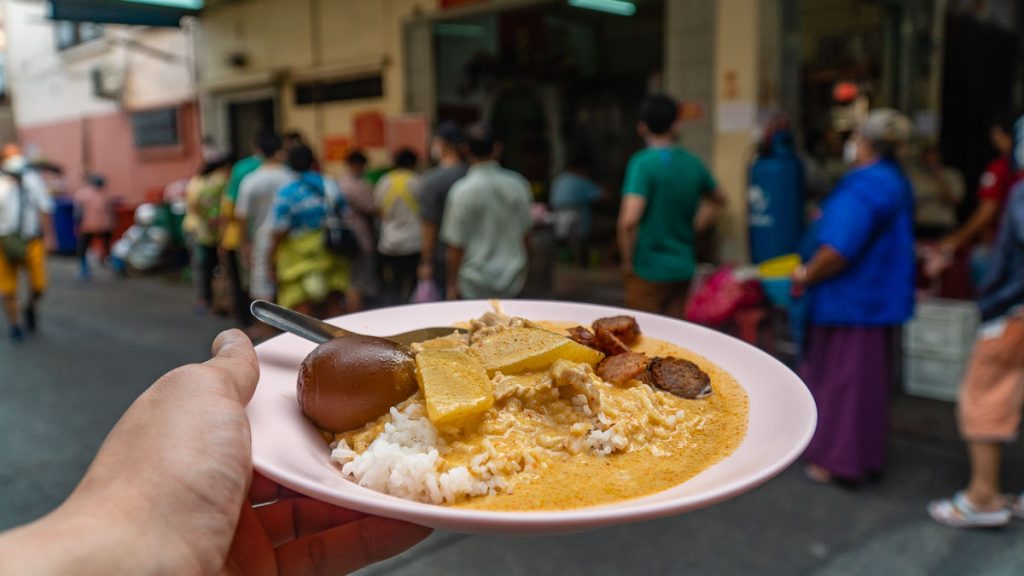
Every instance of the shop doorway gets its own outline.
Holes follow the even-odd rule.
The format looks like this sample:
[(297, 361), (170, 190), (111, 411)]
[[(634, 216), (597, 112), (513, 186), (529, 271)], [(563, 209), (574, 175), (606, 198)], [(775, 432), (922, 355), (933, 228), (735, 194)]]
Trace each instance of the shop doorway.
[[(941, 145), (943, 156), (963, 173), (968, 183), (978, 182), (986, 164), (997, 155), (990, 142), (990, 127), (996, 115), (1011, 111), (1016, 78), (1018, 46), (1021, 40), (1017, 34), (997, 25), (961, 14), (951, 13), (947, 15), (943, 81), (942, 132)], [(966, 218), (974, 209), (977, 203), (976, 194), (969, 194), (960, 207), (961, 218)]]
[(551, 180), (564, 169), (568, 156), (585, 156), (593, 178), (611, 191), (619, 191), (629, 156), (643, 145), (635, 131), (639, 103), (648, 92), (661, 90), (664, 42), (664, 0), (638, 0), (636, 14), (627, 17), (576, 8), (562, 1), (432, 22), (432, 38), (434, 49), (436, 119), (465, 123), (487, 120), (505, 145), (502, 164), (523, 174), (530, 181), (539, 200), (546, 199)]
[(229, 141), (232, 152), (238, 159), (252, 154), (252, 142), (255, 136), (262, 131), (276, 129), (276, 119), (275, 104), (273, 98), (228, 103)]

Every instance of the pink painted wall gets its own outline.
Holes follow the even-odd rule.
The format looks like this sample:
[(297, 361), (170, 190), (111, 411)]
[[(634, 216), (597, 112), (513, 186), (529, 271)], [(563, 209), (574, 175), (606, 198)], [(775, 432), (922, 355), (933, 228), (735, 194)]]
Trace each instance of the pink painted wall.
[(179, 108), (182, 150), (151, 157), (134, 149), (132, 133), (128, 113), (117, 113), (19, 129), (18, 134), (23, 146), (34, 145), (45, 158), (62, 166), (65, 172), (65, 181), (69, 192), (81, 186), (87, 158), (93, 171), (105, 177), (110, 195), (130, 205), (141, 203), (151, 189), (160, 188), (178, 179), (190, 176), (198, 170), (201, 160), (197, 107), (193, 104), (185, 104)]

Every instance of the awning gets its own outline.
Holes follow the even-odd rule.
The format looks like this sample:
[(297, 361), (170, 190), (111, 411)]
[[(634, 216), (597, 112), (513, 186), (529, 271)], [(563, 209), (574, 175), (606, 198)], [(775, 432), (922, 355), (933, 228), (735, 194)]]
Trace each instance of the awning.
[(197, 14), (204, 6), (204, 0), (51, 0), (51, 19), (58, 20), (166, 27), (178, 27), (183, 16)]

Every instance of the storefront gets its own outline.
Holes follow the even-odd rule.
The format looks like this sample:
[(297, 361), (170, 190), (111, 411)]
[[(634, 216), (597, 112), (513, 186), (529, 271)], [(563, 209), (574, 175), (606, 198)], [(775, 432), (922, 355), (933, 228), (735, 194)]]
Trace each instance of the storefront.
[[(967, 182), (974, 183), (992, 154), (987, 133), (994, 114), (1011, 108), (1020, 95), (1020, 69), (1016, 59), (1021, 43), (1017, 25), (1024, 14), (1012, 1), (966, 2), (939, 0), (782, 0), (789, 17), (782, 21), (783, 49), (791, 51), (783, 59), (780, 81), (784, 84), (779, 104), (792, 115), (808, 155), (821, 164), (831, 184), (844, 168), (841, 159), (842, 142), (860, 116), (870, 108), (891, 107), (906, 113), (915, 123), (915, 150), (938, 144), (947, 163), (962, 171)], [(970, 196), (960, 212), (968, 213), (974, 204)]]
[(613, 191), (619, 189), (628, 156), (643, 145), (635, 131), (639, 103), (648, 92), (662, 89), (665, 25), (664, 0), (645, 0), (633, 3), (632, 14), (617, 14), (573, 6), (564, 2), (492, 3), (473, 10), (440, 11), (427, 24), (431, 32), (423, 38), (434, 51), (432, 116), (437, 120), (452, 120), (462, 124), (483, 120), (490, 124), (504, 144), (503, 164), (525, 175), (532, 182), (539, 198), (543, 198), (553, 177), (564, 169), (568, 156), (581, 158), (591, 169), (591, 176)]

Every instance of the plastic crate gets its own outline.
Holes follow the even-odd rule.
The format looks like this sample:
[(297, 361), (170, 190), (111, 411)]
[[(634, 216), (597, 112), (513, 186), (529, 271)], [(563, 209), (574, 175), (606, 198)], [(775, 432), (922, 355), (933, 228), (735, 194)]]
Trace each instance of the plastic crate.
[(920, 302), (917, 306), (915, 317), (906, 327), (904, 340), (907, 353), (950, 357), (951, 359), (964, 360), (968, 357), (973, 346), (980, 317), (977, 307), (973, 302), (968, 301), (937, 299), (931, 299)]
[(960, 383), (964, 375), (967, 365), (966, 361), (959, 359), (951, 359), (938, 356), (916, 355), (907, 355), (904, 362), (905, 391), (910, 395), (954, 402), (956, 401)]

